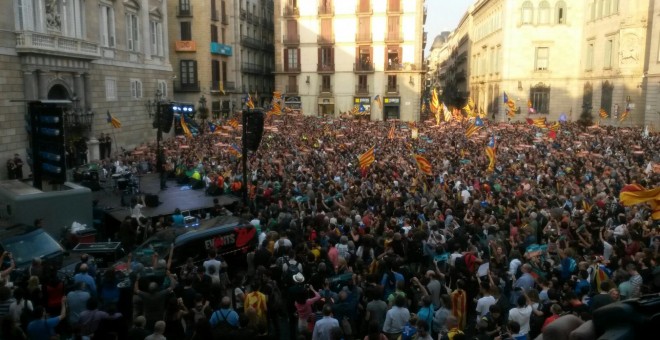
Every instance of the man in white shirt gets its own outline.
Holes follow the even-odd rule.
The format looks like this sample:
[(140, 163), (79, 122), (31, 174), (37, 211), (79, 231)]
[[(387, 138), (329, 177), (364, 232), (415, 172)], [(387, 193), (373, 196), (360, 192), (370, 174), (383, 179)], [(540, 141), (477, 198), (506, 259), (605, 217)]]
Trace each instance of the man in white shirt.
[(531, 303), (523, 290), (523, 295), (519, 296), (517, 302), (517, 306), (509, 311), (509, 321), (516, 321), (520, 326), (520, 330), (519, 334), (528, 334), (530, 329), (530, 320), (532, 309)]
[(470, 202), (471, 194), (466, 186), (463, 186), (463, 190), (461, 191), (461, 195), (463, 203), (463, 204), (467, 204)]
[(478, 312), (477, 319), (478, 323), (489, 311), (490, 306), (496, 303), (496, 299), (491, 295), (490, 288), (488, 283), (482, 283), (481, 288), (482, 297), (478, 299), (476, 309), (477, 314)]
[(226, 267), (226, 263), (220, 261), (216, 259), (217, 254), (215, 249), (211, 249), (208, 253), (208, 259), (202, 263), (205, 269), (206, 275), (210, 276), (214, 285), (220, 285), (220, 269)]

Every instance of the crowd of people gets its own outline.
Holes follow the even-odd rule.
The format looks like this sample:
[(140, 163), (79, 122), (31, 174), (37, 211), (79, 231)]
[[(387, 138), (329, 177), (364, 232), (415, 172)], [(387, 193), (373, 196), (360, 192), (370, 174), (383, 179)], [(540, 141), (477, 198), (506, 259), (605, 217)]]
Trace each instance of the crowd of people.
[[(240, 130), (215, 124), (213, 132), (165, 140), (165, 168), (179, 182), (190, 181), (195, 173), (208, 194), (239, 192), (246, 185), (250, 203), (230, 212), (250, 220), (258, 230), (258, 247), (247, 255), (245, 268), (233, 267), (211, 250), (203, 264), (190, 261), (182, 268), (169, 268), (167, 260), (154, 257), (153, 271), (160, 270), (159, 280), (146, 280), (139, 265), (132, 274), (133, 302), (131, 310), (117, 312), (117, 282), (111, 270), (94, 281), (96, 267), (82, 259), (72, 287), (66, 290), (56, 276), (44, 277), (32, 271), (26, 287), (0, 287), (0, 314), (3, 318), (2, 338), (49, 339), (44, 334), (69, 334), (85, 338), (172, 339), (221, 339), (225, 338), (406, 340), (413, 339), (532, 339), (567, 313), (582, 321), (590, 320), (595, 310), (615, 302), (660, 291), (660, 236), (649, 205), (622, 206), (618, 194), (628, 183), (650, 188), (658, 187), (660, 138), (636, 128), (586, 127), (563, 122), (555, 138), (549, 138), (547, 130), (523, 123), (486, 123), (479, 134), (466, 138), (466, 124), (442, 123), (370, 122), (284, 115), (269, 116), (259, 150), (249, 155), (249, 178), (242, 178), (235, 138)], [(146, 144), (114, 161), (124, 164), (143, 164), (144, 171), (156, 171), (157, 151), (152, 144)], [(494, 135), (497, 162), (492, 172), (483, 148)], [(374, 163), (360, 168), (358, 157), (374, 145)], [(431, 177), (420, 170), (412, 155), (421, 155), (431, 163)], [(133, 325), (127, 332), (116, 326), (121, 323)], [(35, 311), (31, 317), (23, 317), (25, 308)]]

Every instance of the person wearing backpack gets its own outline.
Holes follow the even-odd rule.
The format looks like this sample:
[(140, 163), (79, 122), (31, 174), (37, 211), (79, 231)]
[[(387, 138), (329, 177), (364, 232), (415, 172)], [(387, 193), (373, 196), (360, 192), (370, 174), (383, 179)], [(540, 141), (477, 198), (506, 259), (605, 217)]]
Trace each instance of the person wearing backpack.
[(221, 301), (220, 308), (213, 312), (210, 318), (209, 322), (212, 328), (223, 330), (231, 330), (239, 328), (239, 317), (237, 313), (231, 308), (231, 298), (224, 296)]
[(285, 284), (286, 288), (294, 284), (293, 279), (297, 274), (302, 274), (303, 269), (301, 264), (294, 258), (295, 254), (293, 250), (289, 251), (289, 256), (285, 256), (282, 265), (282, 280)]
[(17, 326), (21, 328), (24, 332), (27, 328), (27, 326), (31, 319), (33, 311), (33, 305), (31, 301), (25, 297), (25, 291), (19, 288), (14, 290), (14, 299), (16, 300), (9, 305), (9, 313), (12, 317)]

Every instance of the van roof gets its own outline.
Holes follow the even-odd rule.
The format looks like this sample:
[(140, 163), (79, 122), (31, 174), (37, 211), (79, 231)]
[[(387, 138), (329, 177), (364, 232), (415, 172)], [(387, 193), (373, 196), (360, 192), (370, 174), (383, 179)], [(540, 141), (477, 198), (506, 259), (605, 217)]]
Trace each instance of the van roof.
[(201, 223), (199, 228), (188, 231), (176, 237), (174, 241), (175, 246), (180, 245), (199, 238), (202, 238), (232, 230), (237, 227), (244, 226), (251, 226), (248, 221), (235, 216), (220, 216)]

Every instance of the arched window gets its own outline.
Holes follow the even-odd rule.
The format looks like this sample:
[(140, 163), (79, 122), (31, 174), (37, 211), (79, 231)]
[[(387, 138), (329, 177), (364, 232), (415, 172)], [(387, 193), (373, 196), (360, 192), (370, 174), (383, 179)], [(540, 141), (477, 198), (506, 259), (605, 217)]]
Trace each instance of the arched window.
[(556, 8), (555, 12), (556, 16), (555, 23), (558, 24), (566, 24), (567, 18), (566, 7), (566, 3), (563, 1), (558, 1), (556, 5)]
[(550, 6), (548, 2), (546, 1), (542, 1), (539, 5), (539, 24), (549, 24), (550, 22)]
[(532, 24), (533, 18), (533, 6), (531, 2), (532, 1), (527, 1), (523, 3), (522, 8), (522, 24)]

